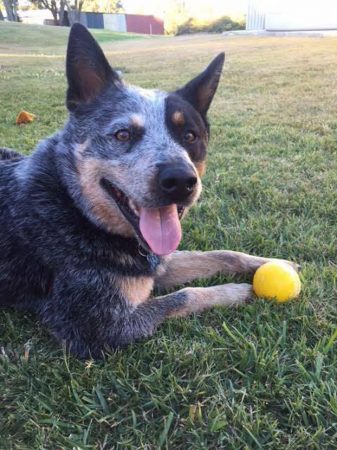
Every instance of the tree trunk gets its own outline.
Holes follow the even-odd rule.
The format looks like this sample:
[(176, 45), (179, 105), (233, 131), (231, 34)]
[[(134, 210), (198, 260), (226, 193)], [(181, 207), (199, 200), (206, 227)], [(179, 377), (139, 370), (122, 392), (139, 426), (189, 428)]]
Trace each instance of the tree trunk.
[(18, 22), (19, 20), (19, 18), (17, 12), (17, 8), (18, 4), (17, 0), (3, 0), (3, 3), (5, 7), (7, 16), (7, 20), (14, 22)]
[(72, 5), (70, 4), (68, 0), (64, 0), (67, 7), (69, 21), (70, 25), (72, 25), (76, 22), (80, 22), (80, 16), (84, 1), (85, 0), (75, 0), (74, 4)]
[(68, 18), (70, 26), (71, 26), (75, 23), (74, 12), (71, 8), (68, 7), (67, 12), (68, 10)]
[(47, 1), (46, 3), (48, 6), (48, 8), (52, 14), (55, 26), (59, 25), (58, 7), (56, 0), (51, 0), (50, 5)]
[(18, 5), (18, 0), (12, 0), (12, 8), (15, 22), (19, 22), (19, 19), (17, 11)]
[(12, 5), (12, 4), (11, 0), (3, 0), (3, 2), (6, 12), (7, 16), (7, 20), (10, 21), (15, 21), (14, 16)]
[(64, 17), (65, 5), (64, 0), (62, 0), (60, 1), (59, 14), (59, 24), (60, 26), (64, 26), (65, 25), (64, 21)]
[(59, 25), (59, 21), (57, 11), (53, 10), (51, 10), (52, 16), (53, 14), (54, 25), (57, 26)]
[(80, 15), (83, 7), (84, 1), (85, 0), (79, 0), (78, 11), (78, 21), (80, 21)]

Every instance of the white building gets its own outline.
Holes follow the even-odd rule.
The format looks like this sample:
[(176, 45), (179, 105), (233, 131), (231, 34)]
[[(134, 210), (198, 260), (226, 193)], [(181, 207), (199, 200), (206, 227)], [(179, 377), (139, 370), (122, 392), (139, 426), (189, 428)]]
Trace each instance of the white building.
[(248, 8), (246, 20), (246, 30), (283, 31), (302, 31), (325, 30), (337, 30), (337, 0), (248, 0)]

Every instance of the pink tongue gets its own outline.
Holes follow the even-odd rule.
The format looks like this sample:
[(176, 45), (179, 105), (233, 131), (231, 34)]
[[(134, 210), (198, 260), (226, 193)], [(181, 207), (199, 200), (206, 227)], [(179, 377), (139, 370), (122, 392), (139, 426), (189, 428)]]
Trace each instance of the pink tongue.
[(153, 252), (158, 255), (166, 255), (176, 250), (180, 242), (182, 235), (181, 227), (176, 205), (174, 204), (166, 207), (156, 208), (141, 208), (140, 213), (140, 230), (143, 237)]

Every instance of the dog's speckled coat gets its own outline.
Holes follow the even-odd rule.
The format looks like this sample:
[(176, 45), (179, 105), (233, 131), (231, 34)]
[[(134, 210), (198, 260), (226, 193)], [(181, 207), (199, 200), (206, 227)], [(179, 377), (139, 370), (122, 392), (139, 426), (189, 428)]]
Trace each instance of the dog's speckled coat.
[[(168, 317), (184, 315), (217, 305), (239, 304), (251, 295), (251, 286), (247, 284), (232, 284), (207, 288), (187, 288), (162, 297), (150, 298), (154, 286), (167, 288), (197, 278), (211, 276), (218, 272), (254, 272), (266, 259), (233, 252), (175, 252), (167, 257), (160, 257), (149, 252), (134, 226), (128, 221), (102, 184), (103, 178), (111, 181), (134, 203), (148, 208), (165, 206), (169, 202), (158, 186), (158, 172), (162, 164), (183, 167), (193, 173), (197, 181), (190, 196), (180, 203), (187, 209), (197, 200), (201, 190), (201, 177), (204, 167), (209, 130), (206, 114), (219, 82), (224, 56), (220, 54), (204, 72), (181, 89), (171, 94), (126, 86), (107, 62), (101, 50), (85, 28), (76, 24), (70, 32), (67, 60), (69, 120), (61, 131), (42, 142), (29, 158), (15, 152), (0, 148), (0, 305), (25, 309), (36, 312), (58, 340), (65, 341), (70, 350), (79, 357), (100, 356), (105, 348), (115, 348), (152, 334), (159, 324)], [(131, 137), (127, 142), (116, 139), (117, 130), (127, 130)]]

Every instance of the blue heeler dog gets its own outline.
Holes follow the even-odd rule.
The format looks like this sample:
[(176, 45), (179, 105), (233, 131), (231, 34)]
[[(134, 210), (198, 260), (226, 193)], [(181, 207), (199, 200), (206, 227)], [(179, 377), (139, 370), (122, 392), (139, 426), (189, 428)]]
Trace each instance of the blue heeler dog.
[(1, 149), (0, 178), (0, 305), (30, 310), (38, 314), (54, 336), (79, 357), (100, 357), (103, 350), (123, 346), (152, 334), (166, 318), (186, 315), (219, 305), (239, 305), (251, 297), (251, 284), (229, 284), (205, 288), (185, 288), (174, 293), (154, 298), (150, 295), (154, 288), (168, 288), (219, 273), (253, 273), (267, 259), (229, 251), (191, 252), (176, 251), (181, 239), (181, 219), (200, 195), (209, 131), (206, 115), (218, 85), (224, 60), (224, 54), (218, 55), (202, 73), (177, 91), (170, 93), (127, 86), (110, 66), (97, 43), (83, 26), (75, 23), (70, 32), (66, 64), (68, 84), (67, 99), (69, 119), (62, 130), (41, 143), (29, 158), (7, 149)]

